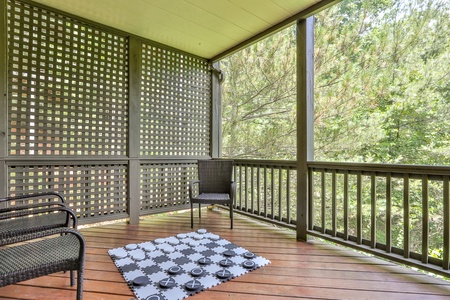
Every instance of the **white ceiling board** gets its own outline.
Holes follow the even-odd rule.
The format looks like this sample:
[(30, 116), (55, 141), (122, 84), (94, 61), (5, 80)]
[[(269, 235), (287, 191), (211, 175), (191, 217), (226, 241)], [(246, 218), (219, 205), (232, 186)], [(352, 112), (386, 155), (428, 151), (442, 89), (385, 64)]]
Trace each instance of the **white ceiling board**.
[(34, 1), (77, 16), (118, 29), (122, 31), (182, 50), (206, 58), (211, 58), (243, 42), (306, 9), (321, 0), (32, 0)]

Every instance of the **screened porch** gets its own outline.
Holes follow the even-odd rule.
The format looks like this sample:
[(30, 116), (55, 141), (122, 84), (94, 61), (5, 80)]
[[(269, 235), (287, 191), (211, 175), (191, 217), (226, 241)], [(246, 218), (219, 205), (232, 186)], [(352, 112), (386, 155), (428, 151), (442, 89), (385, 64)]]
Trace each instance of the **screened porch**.
[[(199, 225), (268, 254), (272, 264), (234, 282), (230, 282), (195, 296), (199, 298), (314, 298), (341, 299), (398, 297), (445, 298), (450, 294), (447, 281), (396, 265), (392, 261), (448, 277), (450, 251), (450, 230), (449, 167), (439, 167), (317, 162), (313, 160), (314, 50), (313, 15), (339, 1), (324, 0), (292, 1), (138, 1), (131, 7), (129, 1), (111, 1), (1, 0), (0, 78), (0, 197), (55, 190), (65, 196), (83, 226), (108, 221), (127, 220), (114, 224), (82, 229), (88, 241), (86, 298), (129, 299), (134, 297), (105, 251), (133, 240), (143, 241), (190, 229), (188, 214), (179, 212), (189, 208), (188, 185), (197, 176), (196, 165), (199, 159), (221, 158), (221, 83), (224, 79), (219, 64), (221, 59), (287, 26), (295, 25), (297, 29), (297, 161), (235, 160), (234, 177), (237, 187), (235, 210), (239, 214), (236, 228), (229, 232), (223, 210), (207, 211)], [(57, 274), (48, 280), (44, 278), (0, 288), (0, 295), (6, 299), (40, 299), (50, 292), (70, 299), (74, 295)], [(445, 231), (436, 233), (430, 229), (428, 191), (431, 186), (441, 191), (444, 215), (440, 218)], [(393, 226), (399, 226), (391, 217), (393, 186), (402, 191), (402, 237), (392, 237)], [(410, 214), (412, 205), (421, 207), (420, 243), (412, 243)], [(442, 255), (437, 257), (430, 254), (429, 234), (442, 235)], [(340, 244), (368, 253), (370, 257), (334, 245)], [(265, 249), (274, 239), (284, 246)], [(376, 237), (381, 226), (386, 236), (382, 241)], [(363, 215), (362, 206), (370, 207), (370, 215)], [(318, 237), (336, 243), (331, 245), (313, 238)], [(367, 276), (367, 282), (360, 286), (360, 276)], [(412, 204), (412, 191), (420, 198)], [(356, 211), (356, 218), (350, 218), (350, 211)], [(253, 285), (260, 286), (260, 290), (250, 290)], [(377, 216), (381, 210), (384, 216), (381, 220)]]

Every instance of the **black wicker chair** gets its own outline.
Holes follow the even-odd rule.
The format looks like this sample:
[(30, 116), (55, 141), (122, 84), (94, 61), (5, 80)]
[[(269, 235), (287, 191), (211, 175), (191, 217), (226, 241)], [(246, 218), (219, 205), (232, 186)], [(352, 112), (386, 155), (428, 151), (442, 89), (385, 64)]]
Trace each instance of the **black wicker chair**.
[[(82, 235), (74, 229), (66, 228), (55, 229), (33, 233), (33, 238), (38, 240), (31, 240), (26, 243), (15, 244), (7, 247), (0, 248), (0, 287), (62, 271), (66, 271), (70, 270), (72, 275), (73, 271), (77, 271), (77, 291), (76, 298), (82, 300), (84, 270), (85, 256), (85, 241)], [(74, 279), (71, 275), (70, 285), (74, 286)], [(44, 239), (41, 238), (52, 236)]]
[[(232, 180), (233, 164), (233, 160), (198, 160), (198, 180), (191, 181), (189, 191), (191, 215), (191, 228), (193, 228), (193, 207), (194, 203), (199, 203), (199, 218), (201, 218), (201, 204), (223, 204), (229, 206), (231, 223), (231, 229), (233, 229), (233, 208), (235, 196), (235, 184)], [(195, 187), (198, 183), (198, 194), (194, 196)]]
[[(75, 214), (65, 205), (63, 197), (56, 193), (49, 193), (33, 194), (0, 199), (0, 203), (7, 203), (9, 205), (0, 209), (0, 246), (9, 243), (14, 243), (27, 240), (33, 238), (33, 234), (56, 228), (65, 227), (77, 228), (77, 219)], [(39, 200), (39, 202), (31, 203), (28, 202)], [(56, 201), (52, 200), (56, 197)]]
[[(70, 283), (72, 287), (75, 283), (74, 271), (77, 271), (77, 299), (82, 299), (82, 289), (85, 254), (85, 242), (81, 234), (76, 231), (77, 225), (77, 217), (70, 208), (66, 206), (64, 199), (61, 195), (53, 192), (48, 193), (32, 194), (14, 197), (0, 198), (0, 204), (4, 204), (0, 211), (0, 286), (3, 286), (61, 271), (70, 271)], [(41, 240), (43, 237), (53, 237)], [(19, 242), (26, 242), (18, 245)]]

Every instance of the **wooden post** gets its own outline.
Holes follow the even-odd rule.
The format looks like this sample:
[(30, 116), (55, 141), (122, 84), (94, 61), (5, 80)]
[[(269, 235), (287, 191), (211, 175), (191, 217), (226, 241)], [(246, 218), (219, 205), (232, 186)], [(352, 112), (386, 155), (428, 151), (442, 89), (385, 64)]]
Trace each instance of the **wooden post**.
[(220, 68), (220, 64), (217, 62), (212, 65), (211, 80), (212, 93), (211, 91), (212, 100), (211, 137), (211, 158), (220, 158), (222, 155), (222, 130), (221, 132), (222, 124), (222, 109), (221, 84), (223, 73), (219, 72)]
[(141, 41), (133, 37), (129, 37), (129, 44), (129, 105), (128, 109), (129, 113), (128, 118), (129, 125), (128, 138), (128, 156), (129, 160), (128, 169), (128, 211), (130, 224), (139, 224), (140, 206), (140, 130), (140, 94), (141, 60)]
[(4, 197), (8, 196), (8, 171), (6, 163), (6, 158), (8, 154), (8, 103), (7, 90), (8, 81), (7, 72), (7, 37), (6, 14), (7, 7), (6, 0), (0, 0), (0, 5), (1, 9), (0, 14), (0, 197)]
[(307, 241), (308, 219), (308, 167), (307, 162), (314, 160), (314, 139), (313, 135), (314, 115), (314, 16), (309, 18), (297, 21), (297, 240)]

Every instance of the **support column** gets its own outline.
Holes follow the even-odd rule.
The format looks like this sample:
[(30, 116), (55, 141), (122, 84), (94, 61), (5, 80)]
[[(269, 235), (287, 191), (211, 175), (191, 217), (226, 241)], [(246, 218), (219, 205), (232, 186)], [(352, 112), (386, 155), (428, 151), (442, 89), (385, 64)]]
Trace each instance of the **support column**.
[(7, 0), (0, 0), (0, 197), (4, 197), (8, 196), (8, 171), (6, 163), (6, 158), (8, 154), (8, 95), (7, 97), (8, 90), (7, 88), (8, 84), (7, 67), (7, 21), (6, 17), (7, 9)]
[(128, 128), (128, 156), (129, 160), (128, 169), (128, 204), (129, 224), (139, 224), (140, 208), (140, 126), (140, 79), (142, 63), (141, 58), (141, 41), (133, 37), (129, 37), (129, 85)]
[(307, 241), (308, 219), (308, 200), (309, 195), (308, 184), (308, 169), (307, 162), (314, 160), (314, 134), (313, 130), (314, 126), (314, 16), (297, 22), (297, 240)]
[(212, 111), (211, 138), (211, 154), (212, 158), (220, 158), (222, 155), (222, 96), (221, 83), (223, 79), (222, 77), (223, 75), (220, 71), (220, 64), (217, 62), (212, 65), (211, 85), (212, 87)]

